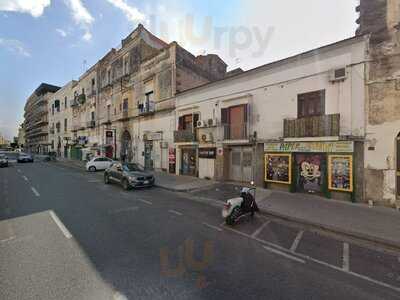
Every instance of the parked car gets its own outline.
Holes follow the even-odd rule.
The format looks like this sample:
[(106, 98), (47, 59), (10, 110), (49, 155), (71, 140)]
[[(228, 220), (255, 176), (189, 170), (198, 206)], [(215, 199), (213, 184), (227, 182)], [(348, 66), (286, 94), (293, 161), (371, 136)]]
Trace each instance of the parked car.
[(8, 151), (5, 151), (1, 153), (3, 154), (7, 157), (8, 163), (16, 163), (18, 159), (19, 153), (15, 152)]
[(95, 157), (86, 163), (86, 170), (89, 171), (94, 172), (98, 170), (105, 170), (115, 163), (116, 162), (111, 159), (106, 157)]
[(8, 159), (6, 155), (4, 154), (0, 154), (0, 167), (8, 167)]
[(134, 163), (116, 163), (106, 170), (104, 174), (104, 180), (105, 184), (110, 184), (108, 183), (115, 182), (121, 184), (126, 191), (132, 188), (145, 187), (150, 187), (154, 185), (155, 179), (153, 175), (144, 171), (140, 166)]
[(19, 163), (23, 163), (28, 162), (33, 163), (34, 161), (33, 157), (29, 154), (23, 153), (19, 153), (18, 157), (17, 158), (17, 162)]

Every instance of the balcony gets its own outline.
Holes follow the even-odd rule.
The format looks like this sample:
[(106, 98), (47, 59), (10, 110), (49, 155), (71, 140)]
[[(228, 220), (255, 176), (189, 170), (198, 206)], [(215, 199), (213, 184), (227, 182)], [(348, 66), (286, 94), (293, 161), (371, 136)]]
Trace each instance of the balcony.
[(247, 140), (249, 137), (248, 130), (249, 128), (248, 123), (239, 123), (237, 124), (221, 124), (223, 141), (224, 140)]
[(174, 142), (177, 143), (186, 143), (195, 142), (197, 141), (196, 134), (192, 129), (188, 129), (190, 130), (182, 130), (174, 131)]
[(151, 101), (144, 101), (143, 103), (139, 103), (138, 107), (139, 111), (139, 115), (144, 115), (153, 114), (155, 111), (155, 102)]
[(325, 115), (295, 119), (284, 119), (284, 138), (316, 137), (339, 136), (340, 132), (340, 114), (332, 114), (328, 115)]
[(88, 121), (86, 125), (87, 128), (94, 128), (96, 125), (96, 121), (94, 120), (90, 120), (92, 121)]

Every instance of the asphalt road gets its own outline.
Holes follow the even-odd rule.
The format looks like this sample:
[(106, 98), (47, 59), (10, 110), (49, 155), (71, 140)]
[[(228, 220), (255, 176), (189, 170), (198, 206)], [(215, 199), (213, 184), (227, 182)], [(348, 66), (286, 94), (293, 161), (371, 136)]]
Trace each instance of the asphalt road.
[(0, 299), (242, 299), (400, 299), (400, 254), (353, 242), (278, 220), (259, 216), (254, 219), (244, 219), (234, 228), (223, 226), (219, 208), (193, 200), (193, 194), (178, 194), (156, 188), (125, 192), (118, 185), (103, 185), (101, 173), (93, 174), (55, 163), (36, 163), (32, 164), (19, 164), (0, 170)]

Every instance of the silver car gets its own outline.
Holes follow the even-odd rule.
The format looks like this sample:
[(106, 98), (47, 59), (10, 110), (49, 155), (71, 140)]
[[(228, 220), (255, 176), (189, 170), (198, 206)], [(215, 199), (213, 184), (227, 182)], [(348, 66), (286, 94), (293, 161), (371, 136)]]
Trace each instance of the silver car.
[(8, 159), (6, 155), (4, 154), (0, 154), (0, 167), (8, 167)]

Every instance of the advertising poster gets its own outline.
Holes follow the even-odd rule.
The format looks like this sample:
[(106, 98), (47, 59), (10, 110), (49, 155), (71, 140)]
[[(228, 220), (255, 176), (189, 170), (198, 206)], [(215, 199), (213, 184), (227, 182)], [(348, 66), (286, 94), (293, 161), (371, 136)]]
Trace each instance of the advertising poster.
[(323, 169), (323, 165), (324, 157), (319, 154), (296, 154), (295, 157), (296, 165), (299, 175), (297, 179), (297, 190), (301, 192), (314, 193), (321, 193), (326, 172)]
[(265, 154), (265, 181), (268, 182), (280, 183), (287, 184), (291, 184), (291, 154)]
[(348, 192), (353, 192), (353, 164), (351, 155), (329, 155), (329, 173), (328, 177), (329, 183), (329, 189), (334, 190)]

